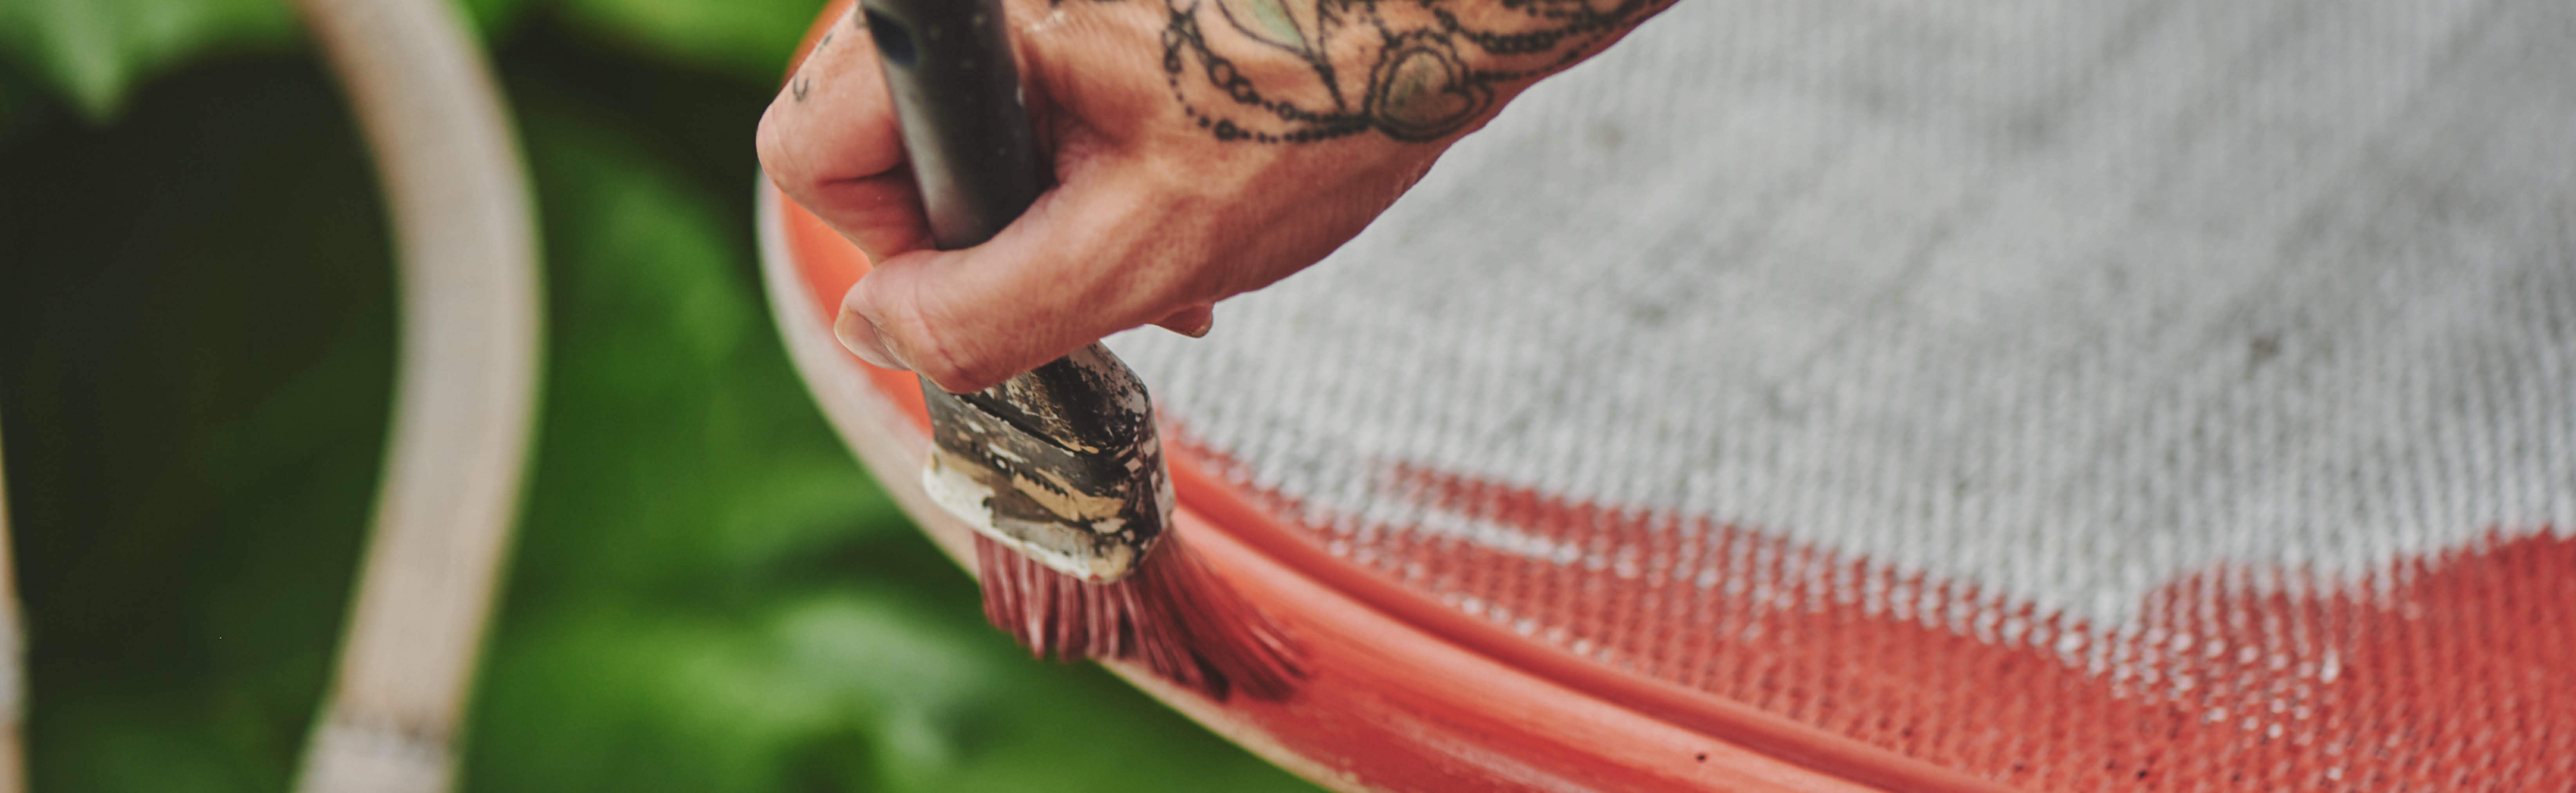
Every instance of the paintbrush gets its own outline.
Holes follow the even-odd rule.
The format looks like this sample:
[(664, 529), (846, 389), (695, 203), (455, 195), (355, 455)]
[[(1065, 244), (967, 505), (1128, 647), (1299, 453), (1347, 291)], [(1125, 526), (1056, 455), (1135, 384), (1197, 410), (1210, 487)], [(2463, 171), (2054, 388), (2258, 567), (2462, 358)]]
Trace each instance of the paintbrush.
[[(1168, 533), (1174, 503), (1148, 393), (1138, 375), (1096, 343), (986, 390), (956, 395), (922, 379), (934, 444), (923, 476), (927, 494), (974, 529), (986, 617), (1040, 657), (1129, 659), (1172, 681), (1221, 700), (1235, 692), (1266, 699), (1284, 698), (1302, 674), (1290, 639)], [(1017, 217), (1046, 189), (1051, 173), (1036, 144), (999, 0), (862, 0), (861, 9), (888, 81), (901, 134), (935, 245), (944, 250), (980, 245)]]

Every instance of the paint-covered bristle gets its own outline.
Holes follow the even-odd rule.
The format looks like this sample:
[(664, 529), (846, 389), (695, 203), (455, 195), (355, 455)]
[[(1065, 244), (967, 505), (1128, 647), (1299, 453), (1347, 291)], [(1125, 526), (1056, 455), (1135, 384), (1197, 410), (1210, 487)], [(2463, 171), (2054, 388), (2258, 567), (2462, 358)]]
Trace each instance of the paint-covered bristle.
[(1175, 538), (1167, 535), (1131, 576), (1114, 583), (1090, 583), (1057, 572), (979, 533), (976, 544), (987, 618), (1040, 657), (1121, 659), (1138, 662), (1159, 676), (1222, 701), (1236, 692), (1259, 699), (1287, 698), (1303, 675), (1297, 648), (1289, 638)]

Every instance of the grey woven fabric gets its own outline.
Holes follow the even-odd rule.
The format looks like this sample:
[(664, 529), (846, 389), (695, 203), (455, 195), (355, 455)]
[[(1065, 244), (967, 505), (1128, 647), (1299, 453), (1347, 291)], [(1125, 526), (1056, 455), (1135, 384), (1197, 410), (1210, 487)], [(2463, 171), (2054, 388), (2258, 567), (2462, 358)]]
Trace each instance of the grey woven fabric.
[(1241, 463), (1257, 485), (1298, 500), (1356, 556), (1386, 532), (1450, 532), (1495, 549), (1572, 564), (1587, 552), (1400, 497), (1390, 471), (1412, 465), (1606, 505), (1705, 517), (1960, 581), (2105, 627), (2131, 622), (2151, 588), (2222, 563), (2274, 564), (2350, 576), (2489, 532), (2570, 531), (2576, 515), (2576, 3), (2557, 0), (2022, 0), (1970, 3), (1685, 0), (1616, 47), (1524, 95), (1358, 239), (1309, 272), (1222, 306), (1208, 340), (1135, 332), (1113, 341), (1194, 437)]

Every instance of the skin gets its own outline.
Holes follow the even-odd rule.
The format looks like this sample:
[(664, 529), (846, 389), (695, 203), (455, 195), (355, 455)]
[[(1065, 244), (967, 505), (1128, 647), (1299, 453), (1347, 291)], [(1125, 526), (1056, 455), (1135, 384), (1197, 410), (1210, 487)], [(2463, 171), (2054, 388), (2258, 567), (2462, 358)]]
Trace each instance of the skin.
[(1319, 260), (1354, 235), (1412, 186), (1451, 145), (1484, 124), (1529, 84), (1600, 51), (1668, 0), (1004, 0), (1033, 115), (1053, 162), (1055, 185), (1009, 227), (982, 246), (934, 251), (905, 161), (880, 65), (862, 26), (846, 15), (808, 56), (764, 115), (756, 139), (765, 170), (782, 190), (866, 251), (877, 266), (846, 295), (834, 329), (844, 345), (872, 365), (914, 370), (954, 393), (983, 389), (1116, 331), (1153, 324), (1196, 337), (1211, 329), (1215, 302), (1269, 285)]

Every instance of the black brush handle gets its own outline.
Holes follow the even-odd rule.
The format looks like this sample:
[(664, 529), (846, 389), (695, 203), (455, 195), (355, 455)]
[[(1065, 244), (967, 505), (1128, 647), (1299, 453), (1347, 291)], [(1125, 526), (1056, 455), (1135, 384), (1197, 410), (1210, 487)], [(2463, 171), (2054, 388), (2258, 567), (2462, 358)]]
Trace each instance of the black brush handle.
[(861, 13), (884, 67), (901, 134), (922, 199), (934, 245), (943, 250), (971, 247), (990, 239), (1024, 211), (1046, 187), (1050, 171), (1040, 156), (1023, 96), (1001, 0), (861, 0)]
[[(982, 244), (1018, 217), (1047, 188), (1051, 172), (1040, 156), (1009, 41), (1009, 29), (1000, 0), (861, 0), (860, 10), (884, 68), (898, 123), (935, 246), (947, 251)], [(1090, 366), (1062, 357), (979, 393), (949, 395), (925, 378), (923, 392), (934, 404), (950, 398), (1067, 448), (1090, 450), (1124, 465), (1124, 455), (1149, 442), (1153, 431), (1151, 411), (1134, 407), (1145, 402), (1143, 383), (1108, 351), (1094, 343)], [(959, 436), (961, 451), (975, 439)]]

